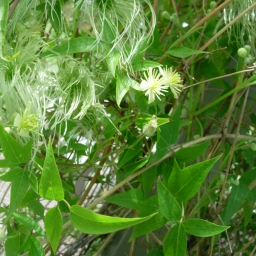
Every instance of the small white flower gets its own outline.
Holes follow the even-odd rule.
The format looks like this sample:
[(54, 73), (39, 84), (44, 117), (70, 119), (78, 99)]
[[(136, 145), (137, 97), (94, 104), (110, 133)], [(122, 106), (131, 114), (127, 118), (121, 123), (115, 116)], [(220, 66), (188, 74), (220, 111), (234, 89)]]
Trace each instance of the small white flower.
[(169, 87), (164, 85), (165, 81), (165, 79), (161, 78), (161, 74), (159, 74), (157, 70), (154, 70), (150, 67), (147, 73), (144, 73), (145, 80), (142, 80), (141, 84), (140, 85), (140, 90), (142, 91), (146, 91), (145, 94), (145, 95), (149, 97), (148, 100), (149, 105), (151, 103), (155, 100), (155, 96), (157, 96), (158, 99), (160, 99), (159, 95), (165, 95), (161, 92), (167, 92), (167, 90), (165, 90)]
[(182, 90), (183, 87), (182, 82), (180, 75), (175, 71), (172, 70), (172, 67), (163, 69), (160, 67), (159, 66), (159, 70), (162, 75), (162, 76), (165, 81), (164, 80), (164, 85), (169, 86), (175, 98), (177, 99), (179, 94)]
[(144, 134), (149, 137), (154, 135), (155, 132), (158, 126), (156, 117), (154, 115), (151, 120), (143, 127), (143, 134)]

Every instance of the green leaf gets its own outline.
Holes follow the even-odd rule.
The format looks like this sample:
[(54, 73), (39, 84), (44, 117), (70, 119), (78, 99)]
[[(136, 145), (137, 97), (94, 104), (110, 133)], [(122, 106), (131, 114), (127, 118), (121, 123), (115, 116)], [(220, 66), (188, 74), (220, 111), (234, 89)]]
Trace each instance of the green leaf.
[(78, 205), (75, 205), (70, 207), (70, 219), (75, 228), (81, 232), (89, 234), (103, 234), (108, 233), (115, 232), (119, 230), (127, 228), (147, 220), (155, 215), (156, 213), (152, 214), (149, 216), (141, 218), (127, 218), (111, 217), (97, 214), (86, 209)]
[(52, 247), (52, 249), (54, 253), (55, 254), (57, 250), (62, 231), (62, 217), (60, 211), (58, 207), (55, 207), (47, 211), (44, 221), (46, 233)]
[(211, 141), (206, 141), (204, 142), (188, 148), (183, 148), (178, 151), (175, 155), (175, 157), (178, 161), (183, 162), (191, 162), (195, 160), (206, 151), (206, 150), (209, 145), (209, 142)]
[(24, 146), (14, 139), (11, 135), (6, 132), (4, 128), (0, 124), (0, 141), (2, 148), (3, 155), (5, 156), (6, 160), (8, 160), (12, 163), (15, 164), (26, 163), (29, 159), (31, 154), (32, 144), (32, 140), (30, 141)]
[(240, 179), (238, 187), (237, 185), (232, 185), (232, 189), (228, 200), (228, 203), (223, 214), (225, 215), (223, 216), (222, 217), (223, 223), (226, 224), (229, 222), (232, 217), (238, 210), (243, 204), (246, 198), (249, 196), (250, 192), (248, 185), (243, 181), (241, 180)]
[[(137, 144), (125, 150), (121, 156), (118, 163), (118, 167), (119, 169), (123, 167), (126, 164), (132, 159), (137, 156), (140, 151), (141, 151), (141, 142), (138, 142)], [(131, 138), (131, 145), (134, 141), (135, 142), (134, 138)]]
[(199, 219), (189, 219), (191, 220), (186, 220), (182, 222), (182, 224), (187, 232), (195, 236), (202, 237), (208, 237), (216, 235), (228, 229), (230, 227), (228, 226), (223, 226), (217, 225), (213, 223), (209, 222), (205, 220)]
[(46, 236), (43, 230), (39, 224), (33, 219), (23, 214), (15, 212), (13, 212), (13, 216), (17, 221), (30, 229), (31, 231), (34, 230), (40, 235), (44, 237), (46, 237)]
[(46, 57), (50, 55), (68, 55), (76, 53), (85, 52), (90, 52), (97, 49), (97, 48), (101, 48), (105, 46), (104, 45), (101, 41), (100, 45), (97, 40), (98, 39), (96, 39), (92, 37), (77, 37), (79, 38), (74, 38), (68, 41), (59, 46), (55, 47), (52, 49), (46, 52), (43, 52), (40, 56), (40, 58)]
[(131, 87), (137, 89), (139, 88), (139, 86), (138, 82), (127, 76), (121, 75), (123, 74), (119, 74), (117, 75), (116, 88), (116, 101), (118, 106), (120, 107), (120, 104), (122, 100), (125, 95), (129, 90)]
[(160, 63), (147, 60), (143, 60), (142, 62), (141, 60), (137, 62), (132, 64), (132, 67), (134, 71), (140, 71), (147, 70), (151, 67), (153, 68), (162, 66), (162, 64), (160, 64)]
[(155, 182), (155, 179), (157, 175), (157, 168), (158, 167), (154, 166), (142, 173), (141, 177), (142, 181), (142, 188), (144, 196), (145, 199), (149, 197), (150, 193)]
[(32, 210), (32, 212), (36, 215), (40, 216), (42, 219), (44, 216), (44, 206), (40, 203), (41, 202), (37, 200), (33, 200), (29, 202), (28, 201), (27, 205), (30, 210)]
[(106, 12), (106, 16), (107, 16), (103, 21), (103, 36), (105, 41), (110, 44), (116, 39), (116, 32), (112, 29), (113, 25), (111, 21), (111, 17), (107, 17), (109, 16)]
[(17, 165), (16, 163), (12, 163), (11, 161), (4, 159), (2, 160), (0, 160), (0, 168), (4, 168), (13, 167)]
[(180, 58), (186, 58), (196, 54), (201, 54), (206, 53), (208, 52), (197, 50), (191, 49), (184, 46), (175, 46), (173, 47), (166, 52), (167, 53), (171, 55), (172, 56)]
[(6, 172), (4, 175), (0, 176), (0, 179), (7, 182), (12, 182), (17, 179), (19, 179), (23, 176), (24, 172), (25, 171), (21, 168), (18, 167), (14, 168)]
[[(151, 218), (141, 223), (136, 225), (133, 230), (133, 231), (129, 240), (130, 241), (142, 235), (146, 234), (163, 226), (167, 221), (167, 220), (163, 215), (162, 213), (157, 214)], [(144, 217), (159, 211), (158, 200), (158, 196), (156, 195), (151, 197), (143, 202), (138, 204), (137, 208), (139, 212), (139, 217)]]
[(30, 236), (30, 246), (31, 244), (30, 249), (28, 255), (29, 256), (43, 256), (45, 255), (44, 250), (41, 244), (34, 236)]
[(243, 150), (246, 160), (249, 164), (252, 169), (255, 165), (254, 164), (255, 151), (254, 151), (251, 149), (243, 149)]
[(139, 203), (143, 201), (143, 195), (142, 190), (134, 189), (133, 189), (126, 192), (109, 197), (105, 199), (105, 201), (116, 204), (120, 206), (132, 209), (137, 209), (138, 202)]
[(18, 252), (20, 248), (20, 237), (16, 235), (12, 236), (7, 237), (7, 240), (6, 240), (4, 245), (5, 249), (5, 255), (8, 256), (17, 256), (19, 255)]
[(175, 196), (177, 201), (180, 202), (185, 202), (192, 198), (197, 192), (201, 186), (206, 176), (217, 161), (219, 160), (220, 156), (219, 156), (209, 160), (189, 166), (183, 169), (184, 170), (179, 170), (179, 168), (177, 168), (177, 164), (175, 161), (173, 170), (168, 181), (168, 188), (173, 195)]
[(187, 244), (186, 233), (184, 228), (182, 224), (178, 224), (171, 228), (164, 241), (163, 247), (165, 256), (185, 256), (186, 254)]
[(159, 177), (158, 179), (157, 186), (158, 192), (158, 196), (159, 210), (169, 221), (176, 222), (181, 220), (182, 216), (182, 211), (180, 206), (173, 196), (167, 189), (163, 184), (160, 179)]
[(119, 170), (117, 173), (116, 178), (116, 182), (117, 184), (129, 176), (136, 171), (140, 169), (146, 165), (148, 161), (148, 158), (144, 158), (146, 159), (142, 159), (136, 162), (133, 162), (122, 167), (122, 170)]
[(180, 107), (178, 106), (172, 118), (172, 122), (169, 122), (163, 125), (161, 125), (160, 130), (159, 137), (157, 142), (156, 151), (152, 158), (150, 159), (149, 163), (155, 162), (156, 161), (163, 157), (169, 150), (170, 146), (174, 143), (175, 143), (178, 138), (179, 131), (180, 113)]
[(39, 186), (39, 192), (40, 196), (46, 199), (60, 201), (64, 199), (64, 193), (60, 176), (55, 160), (54, 155), (52, 148), (51, 142), (49, 139), (49, 141), (46, 153), (43, 169)]
[(16, 209), (21, 205), (21, 203), (27, 192), (29, 185), (28, 179), (26, 174), (24, 170), (12, 183), (11, 187), (10, 204), (9, 210), (8, 212), (7, 219), (11, 216)]
[(146, 256), (164, 256), (163, 247), (164, 246), (161, 246), (156, 249), (147, 254)]
[(115, 76), (116, 68), (120, 57), (120, 53), (115, 50), (111, 51), (106, 57), (106, 62), (109, 70), (113, 76), (114, 78)]
[(58, 2), (57, 1), (53, 8), (49, 8), (48, 11), (48, 16), (50, 19), (50, 21), (57, 35), (60, 35), (61, 33), (61, 10), (60, 6)]

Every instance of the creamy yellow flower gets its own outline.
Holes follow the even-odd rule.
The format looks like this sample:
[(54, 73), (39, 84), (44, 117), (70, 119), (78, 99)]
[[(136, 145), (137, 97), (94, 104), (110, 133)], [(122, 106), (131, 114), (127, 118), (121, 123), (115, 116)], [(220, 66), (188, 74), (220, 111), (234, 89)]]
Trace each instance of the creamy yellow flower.
[(150, 67), (147, 73), (146, 71), (144, 74), (145, 79), (141, 81), (140, 88), (141, 91), (145, 91), (145, 95), (148, 96), (148, 102), (149, 104), (153, 102), (155, 99), (156, 96), (159, 100), (160, 99), (159, 95), (165, 95), (161, 92), (167, 92), (168, 86), (166, 86), (164, 85), (165, 81), (166, 80), (162, 78), (161, 75), (156, 69), (154, 70)]
[(174, 98), (178, 98), (179, 93), (181, 92), (183, 87), (182, 82), (180, 75), (180, 74), (175, 71), (174, 72), (171, 66), (169, 69), (167, 67), (164, 69), (160, 67), (159, 66), (159, 70), (161, 74), (163, 79), (164, 79), (164, 85), (169, 87), (171, 90), (174, 96)]

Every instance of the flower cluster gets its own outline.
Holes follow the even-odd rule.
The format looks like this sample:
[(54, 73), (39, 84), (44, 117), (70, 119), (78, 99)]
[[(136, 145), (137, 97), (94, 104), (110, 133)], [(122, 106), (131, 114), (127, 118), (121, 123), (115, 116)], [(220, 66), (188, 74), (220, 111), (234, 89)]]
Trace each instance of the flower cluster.
[(23, 115), (17, 114), (14, 121), (14, 126), (17, 127), (18, 134), (23, 137), (29, 137), (29, 133), (30, 131), (34, 132), (38, 132), (36, 130), (38, 129), (39, 125), (39, 119), (37, 114), (30, 114), (30, 109), (31, 105), (30, 102), (28, 106), (27, 106)]
[(175, 97), (173, 98), (177, 98), (183, 87), (180, 75), (175, 71), (172, 70), (172, 68), (166, 68), (164, 69), (160, 67), (157, 70), (150, 67), (147, 73), (144, 73), (144, 78), (146, 79), (143, 79), (140, 85), (140, 90), (145, 92), (145, 95), (148, 96), (148, 104), (152, 103), (155, 99), (156, 96), (159, 100), (160, 99), (160, 95), (164, 95), (163, 92), (167, 92), (167, 90), (169, 87)]

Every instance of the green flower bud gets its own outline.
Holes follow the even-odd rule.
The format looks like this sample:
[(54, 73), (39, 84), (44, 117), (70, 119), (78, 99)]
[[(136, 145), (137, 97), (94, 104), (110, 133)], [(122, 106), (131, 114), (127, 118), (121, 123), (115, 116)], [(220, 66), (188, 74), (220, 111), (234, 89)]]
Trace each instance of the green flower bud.
[(253, 143), (250, 145), (252, 150), (255, 151), (256, 151), (256, 143)]
[(216, 7), (217, 3), (215, 1), (211, 1), (210, 4), (210, 8), (213, 9)]
[(237, 53), (238, 53), (239, 56), (243, 58), (245, 58), (248, 54), (247, 50), (244, 48), (239, 48)]
[(209, 13), (213, 10), (211, 9), (209, 9), (208, 8), (207, 13)]
[(250, 64), (254, 62), (254, 60), (253, 56), (249, 55), (244, 59), (246, 60), (244, 60), (246, 64)]
[(172, 21), (174, 23), (178, 22), (178, 15), (175, 13), (173, 13), (170, 17), (170, 19), (169, 17), (170, 21)]
[(170, 20), (171, 15), (168, 13), (170, 12), (164, 11), (162, 13), (162, 18), (169, 20)]
[(149, 137), (153, 136), (158, 126), (157, 121), (155, 116), (153, 116), (151, 120), (143, 127), (143, 134), (144, 134)]
[(193, 135), (195, 136), (193, 137), (195, 140), (201, 138), (201, 136), (199, 134), (195, 134), (197, 135)]
[(249, 45), (245, 45), (244, 47), (248, 53), (250, 52), (251, 48), (251, 46)]

